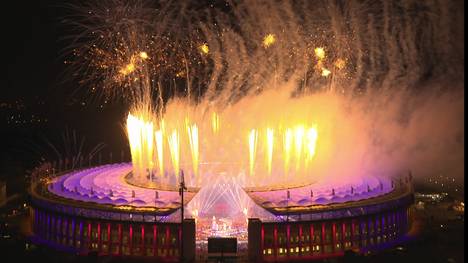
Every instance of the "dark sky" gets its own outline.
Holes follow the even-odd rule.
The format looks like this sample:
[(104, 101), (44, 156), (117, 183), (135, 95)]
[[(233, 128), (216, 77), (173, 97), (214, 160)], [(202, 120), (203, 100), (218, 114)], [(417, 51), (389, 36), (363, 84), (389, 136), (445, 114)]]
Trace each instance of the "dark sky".
[(5, 37), (3, 42), (6, 55), (7, 77), (6, 88), (2, 96), (6, 98), (15, 98), (19, 96), (27, 98), (32, 98), (35, 96), (44, 96), (44, 92), (55, 83), (60, 62), (57, 55), (62, 47), (60, 45), (58, 39), (59, 33), (58, 24), (60, 15), (57, 6), (57, 1), (9, 1), (6, 2), (7, 8), (4, 8), (6, 16), (2, 16), (2, 29)]
[[(3, 83), (2, 92), (0, 96), (0, 103), (14, 104), (18, 100), (25, 108), (18, 110), (6, 110), (0, 107), (1, 143), (0, 141), (2, 163), (8, 160), (17, 160), (28, 163), (30, 159), (36, 159), (38, 154), (46, 154), (50, 149), (43, 145), (45, 140), (49, 140), (59, 148), (64, 148), (66, 144), (61, 137), (65, 130), (76, 131), (80, 138), (85, 137), (86, 145), (90, 148), (101, 142), (106, 144), (109, 151), (119, 151), (126, 148), (122, 126), (124, 114), (124, 108), (117, 104), (109, 105), (101, 109), (99, 102), (84, 107), (79, 103), (83, 99), (72, 94), (78, 89), (74, 82), (68, 80), (64, 72), (63, 58), (60, 57), (67, 43), (63, 40), (67, 27), (60, 22), (66, 11), (63, 1), (51, 0), (43, 1), (6, 1), (2, 7), (4, 11), (1, 17), (1, 24), (3, 35), (2, 41), (4, 54), (3, 71), (6, 76)], [(37, 118), (47, 119), (47, 124), (19, 125), (11, 125), (4, 121), (11, 115), (20, 115), (20, 118), (27, 119), (33, 115)]]

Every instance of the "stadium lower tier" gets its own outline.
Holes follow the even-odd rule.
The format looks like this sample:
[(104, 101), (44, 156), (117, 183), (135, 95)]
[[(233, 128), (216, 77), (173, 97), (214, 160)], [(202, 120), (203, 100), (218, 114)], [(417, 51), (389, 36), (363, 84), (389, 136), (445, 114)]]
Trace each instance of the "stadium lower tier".
[(97, 219), (66, 216), (45, 210), (34, 208), (33, 211), (32, 223), (34, 234), (33, 239), (38, 243), (42, 243), (60, 250), (68, 251), (80, 254), (88, 254), (93, 251), (101, 255), (132, 256), (150, 256), (166, 262), (177, 261), (180, 259), (180, 254), (181, 242), (183, 239), (186, 243), (184, 251), (189, 251), (191, 247), (195, 247), (195, 225), (194, 220), (188, 219), (184, 220), (184, 237), (182, 237), (182, 224), (178, 223), (156, 223), (101, 220)]
[(263, 222), (258, 219), (250, 219), (248, 228), (249, 238), (249, 260), (254, 261), (289, 261), (299, 259), (310, 260), (322, 258), (343, 256), (346, 250), (351, 250), (361, 254), (370, 251), (377, 251), (397, 244), (404, 241), (411, 224), (412, 218), (410, 206), (401, 209), (374, 214), (369, 214), (364, 216), (321, 221), (283, 222)]
[[(411, 224), (411, 209), (408, 207), (378, 214), (334, 220), (316, 221), (282, 222), (263, 222), (258, 219), (249, 219), (248, 230), (248, 247), (249, 259), (253, 261), (288, 261), (302, 259), (315, 259), (342, 256), (346, 250), (351, 250), (361, 253), (383, 249), (398, 244), (404, 240)], [(180, 260), (181, 241), (185, 239), (184, 254), (194, 256), (195, 250), (195, 222), (189, 219), (184, 221), (184, 237), (182, 237), (181, 223), (161, 223), (110, 221), (66, 216), (34, 208), (33, 213), (33, 228), (35, 241), (62, 250), (83, 254), (95, 252), (101, 255), (132, 256), (148, 256), (157, 258), (162, 261), (173, 262)]]

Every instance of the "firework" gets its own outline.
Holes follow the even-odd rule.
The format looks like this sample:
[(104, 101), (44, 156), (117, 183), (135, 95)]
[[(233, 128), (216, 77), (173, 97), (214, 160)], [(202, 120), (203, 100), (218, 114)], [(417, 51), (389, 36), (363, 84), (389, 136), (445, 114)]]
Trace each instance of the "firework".
[(127, 130), (129, 141), (132, 158), (132, 162), (135, 163), (135, 169), (133, 173), (135, 177), (140, 178), (136, 180), (143, 180), (145, 173), (145, 169), (152, 170), (153, 166), (153, 123), (145, 121), (142, 117), (136, 117), (129, 113), (127, 120)]
[(268, 174), (271, 175), (272, 167), (273, 148), (274, 142), (274, 130), (270, 128), (267, 128), (266, 133), (267, 151), (266, 157), (267, 167)]
[(296, 170), (300, 169), (299, 168), (302, 154), (303, 144), (304, 131), (304, 127), (302, 125), (300, 126), (295, 127), (294, 132), (294, 140), (295, 150), (296, 166)]
[(342, 68), (343, 70), (346, 65), (346, 61), (343, 59), (339, 58), (334, 62), (334, 66), (338, 69), (341, 70)]
[(249, 172), (250, 176), (253, 176), (254, 174), (255, 159), (256, 155), (257, 141), (258, 134), (257, 130), (253, 129), (249, 132), (249, 141), (248, 139), (249, 145)]
[(325, 68), (322, 68), (321, 71), (321, 76), (326, 77), (328, 77), (331, 73), (331, 71)]
[(291, 156), (293, 134), (292, 130), (288, 128), (285, 132), (284, 134), (284, 138), (283, 142), (284, 146), (283, 145), (284, 150), (284, 154), (283, 152), (284, 158), (284, 174), (286, 175), (288, 174)]
[(164, 168), (163, 149), (163, 131), (161, 130), (157, 130), (155, 133), (155, 138), (157, 153), (158, 162), (159, 170), (159, 174), (161, 178), (164, 174)]
[(205, 43), (199, 47), (200, 51), (204, 54), (208, 54), (209, 52), (209, 48), (207, 44)]
[(308, 156), (307, 157), (309, 161), (315, 156), (316, 150), (316, 144), (318, 136), (318, 133), (316, 127), (314, 127), (309, 129), (308, 128), (307, 135), (307, 152)]
[(320, 61), (324, 60), (326, 56), (325, 51), (323, 47), (318, 47), (314, 49), (314, 51), (315, 55), (318, 60), (319, 61)]
[[(188, 67), (194, 74), (201, 64), (204, 55), (208, 54), (209, 48), (205, 42), (199, 49), (193, 46), (194, 42), (201, 40), (191, 26), (187, 25), (183, 30), (169, 27), (180, 10), (180, 3), (167, 3), (158, 8), (145, 1), (135, 1), (129, 2), (121, 0), (105, 0), (78, 5), (68, 5), (75, 15), (64, 21), (73, 26), (75, 34), (69, 36), (73, 43), (65, 51), (66, 57), (65, 62), (69, 67), (73, 77), (77, 77), (81, 86), (86, 88), (92, 95), (103, 96), (106, 100), (117, 99), (134, 102), (136, 97), (147, 96), (141, 94), (154, 93), (161, 96), (162, 91), (155, 83), (186, 76)], [(187, 39), (180, 36), (187, 35)]]
[(211, 125), (212, 123), (212, 129), (213, 133), (217, 133), (219, 130), (219, 117), (214, 111), (212, 115), (212, 120)]
[(275, 35), (273, 34), (269, 34), (265, 36), (262, 42), (263, 47), (267, 48), (271, 46), (271, 45), (275, 43), (276, 39)]
[[(161, 178), (165, 178), (169, 171), (177, 177), (180, 169), (195, 177), (186, 179), (195, 187), (213, 178), (203, 175), (213, 173), (201, 163), (217, 163), (216, 170), (227, 172), (234, 178), (246, 170), (250, 176), (245, 185), (261, 185), (261, 178), (277, 178), (274, 183), (291, 184), (310, 181), (310, 170), (324, 169), (328, 164), (325, 157), (335, 153), (340, 137), (331, 127), (337, 127), (335, 98), (321, 97), (317, 92), (325, 86), (340, 85), (341, 77), (352, 78), (357, 62), (352, 47), (353, 43), (347, 35), (329, 35), (330, 23), (326, 18), (310, 18), (313, 22), (309, 28), (298, 24), (296, 19), (273, 4), (266, 3), (273, 15), (284, 18), (286, 23), (273, 23), (268, 17), (254, 16), (260, 4), (241, 2), (234, 8), (233, 17), (223, 16), (217, 8), (210, 9), (213, 20), (207, 21), (197, 10), (195, 5), (166, 2), (156, 9), (146, 2), (131, 4), (116, 0), (91, 7), (92, 11), (83, 22), (78, 43), (74, 48), (75, 57), (90, 71), (88, 83), (93, 82), (90, 89), (99, 86), (115, 96), (125, 98), (133, 108), (129, 112), (141, 122), (151, 124), (139, 130), (128, 127), (129, 142), (136, 171), (157, 170)], [(139, 104), (148, 104), (152, 110), (140, 115)], [(232, 22), (238, 22), (238, 28), (232, 29)], [(227, 163), (237, 163), (234, 169)], [(294, 178), (287, 177), (294, 171)], [(303, 4), (297, 4), (303, 8), (308, 8)]]
[(197, 177), (198, 173), (199, 155), (199, 150), (198, 127), (194, 124), (190, 126), (187, 126), (187, 130), (189, 138), (190, 145), (192, 158), (193, 170), (194, 173)]
[(180, 152), (179, 135), (177, 130), (173, 130), (171, 134), (169, 135), (168, 140), (171, 157), (172, 162), (173, 172), (177, 179), (178, 181), (178, 176), (180, 171), (179, 166), (180, 168)]

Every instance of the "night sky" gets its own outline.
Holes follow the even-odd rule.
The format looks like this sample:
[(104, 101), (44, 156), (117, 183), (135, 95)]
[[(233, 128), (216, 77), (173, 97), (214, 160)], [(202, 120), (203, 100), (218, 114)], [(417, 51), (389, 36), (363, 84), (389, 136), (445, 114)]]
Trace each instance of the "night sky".
[(124, 110), (119, 103), (103, 105), (98, 101), (86, 100), (87, 106), (80, 105), (84, 98), (74, 81), (70, 81), (64, 69), (62, 53), (67, 43), (63, 38), (67, 29), (61, 21), (67, 10), (61, 1), (9, 1), (3, 4), (5, 15), (1, 16), (2, 22), (4, 63), (6, 78), (3, 83), (2, 95), (0, 97), (0, 124), (1, 128), (0, 157), (0, 179), (6, 179), (12, 176), (17, 176), (37, 164), (41, 156), (56, 158), (46, 142), (49, 142), (60, 149), (71, 146), (62, 137), (68, 129), (69, 134), (75, 131), (79, 139), (85, 138), (85, 147), (91, 148), (99, 143), (103, 143), (107, 145), (102, 155), (112, 151), (120, 153), (120, 149), (126, 149), (123, 126)]

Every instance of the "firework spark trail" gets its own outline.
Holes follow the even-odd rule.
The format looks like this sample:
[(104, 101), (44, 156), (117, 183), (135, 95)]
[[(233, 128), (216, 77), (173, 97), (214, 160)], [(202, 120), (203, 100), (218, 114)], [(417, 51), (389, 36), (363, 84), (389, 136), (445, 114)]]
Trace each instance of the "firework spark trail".
[[(136, 97), (145, 95), (149, 90), (162, 96), (162, 91), (156, 84), (161, 80), (174, 79), (177, 73), (183, 71), (188, 75), (187, 66), (191, 68), (199, 63), (205, 53), (197, 55), (198, 51), (189, 49), (193, 45), (192, 41), (200, 41), (190, 22), (182, 29), (173, 27), (180, 21), (176, 18), (184, 8), (180, 8), (183, 3), (174, 3), (162, 4), (158, 9), (145, 1), (135, 1), (129, 2), (118, 0), (104, 0), (78, 5), (71, 5), (67, 7), (75, 13), (63, 20), (73, 27), (76, 34), (69, 36), (72, 42), (65, 52), (66, 56), (65, 61), (73, 72), (82, 71), (85, 77), (78, 79), (81, 86), (89, 88), (92, 95), (100, 95), (107, 99), (123, 99), (133, 102)], [(75, 72), (72, 77), (79, 76)], [(185, 16), (190, 15), (188, 11)]]
[[(135, 165), (136, 168), (141, 168), (143, 166), (142, 161), (141, 150), (142, 152), (141, 137), (141, 121), (136, 118), (130, 114), (129, 113), (127, 120), (127, 130), (129, 141), (132, 159), (132, 161)], [(135, 176), (139, 176), (143, 172), (142, 171), (138, 169), (134, 169), (136, 170), (134, 172)]]
[(252, 177), (254, 175), (254, 171), (256, 154), (257, 142), (258, 134), (257, 130), (253, 129), (249, 132), (248, 144), (249, 142), (249, 175)]
[[(66, 19), (79, 33), (71, 37), (70, 53), (79, 58), (76, 63), (66, 60), (67, 64), (79, 65), (87, 74), (78, 74), (87, 78), (81, 82), (89, 84), (95, 83), (94, 88), (102, 86), (106, 93), (113, 93), (115, 98), (128, 93), (130, 98), (139, 92), (134, 80), (144, 74), (150, 77), (150, 83), (156, 83), (165, 78), (174, 79), (179, 72), (184, 71), (191, 83), (186, 86), (209, 87), (206, 93), (198, 93), (209, 99), (219, 97), (216, 105), (237, 100), (244, 94), (249, 95), (264, 89), (273, 74), (288, 81), (298, 76), (304, 76), (307, 90), (320, 89), (325, 83), (311, 76), (310, 57), (315, 55), (314, 49), (321, 48), (318, 76), (325, 76), (335, 75), (335, 69), (345, 72), (339, 79), (333, 76), (333, 83), (338, 91), (350, 94), (365, 87), (384, 86), (397, 86), (402, 83), (396, 79), (407, 76), (413, 83), (429, 68), (448, 65), (453, 58), (443, 55), (449, 53), (447, 45), (434, 41), (436, 35), (443, 39), (451, 38), (440, 26), (449, 24), (448, 11), (454, 3), (439, 6), (421, 2), (421, 11), (414, 14), (410, 4), (401, 0), (403, 19), (413, 15), (419, 22), (429, 23), (434, 30), (423, 35), (425, 46), (417, 50), (415, 40), (419, 34), (412, 23), (391, 23), (398, 20), (397, 3), (348, 1), (344, 4), (313, 5), (308, 1), (285, 2), (281, 3), (262, 1), (255, 3), (244, 1), (229, 5), (229, 15), (217, 7), (199, 11), (200, 6), (184, 2), (172, 1), (155, 8), (147, 2), (135, 1), (130, 4), (124, 1), (112, 0), (70, 7), (78, 13)], [(124, 85), (117, 85), (114, 78), (122, 68), (129, 77), (122, 79)], [(332, 61), (347, 61), (333, 68), (324, 65), (325, 56)], [(128, 62), (133, 58), (143, 61), (143, 65)], [(439, 14), (443, 19), (435, 20), (431, 13)], [(206, 14), (213, 18), (214, 24), (205, 20)], [(231, 24), (238, 24), (239, 30), (231, 30)], [(268, 65), (276, 65), (274, 74)], [(270, 16), (260, 15), (267, 9)], [(157, 89), (160, 96), (163, 90)]]
[(296, 167), (296, 171), (298, 171), (300, 166), (301, 156), (302, 158), (303, 144), (304, 130), (304, 126), (300, 125), (302, 126), (299, 126), (295, 127), (294, 132), (294, 141), (295, 149)]
[(189, 138), (190, 145), (192, 158), (193, 171), (195, 176), (197, 179), (197, 183), (200, 184), (200, 177), (198, 173), (199, 157), (199, 150), (198, 127), (195, 124), (187, 126), (187, 130)]
[(86, 67), (86, 78), (79, 81), (84, 85), (88, 85), (93, 91), (100, 90), (105, 97), (110, 98), (123, 96), (129, 98), (141, 92), (133, 85), (146, 70), (145, 64), (149, 57), (147, 52), (141, 49), (150, 43), (150, 39), (145, 37), (147, 31), (152, 23), (151, 12), (141, 1), (132, 5), (117, 1), (103, 1), (80, 7), (72, 6), (70, 7), (78, 12), (68, 20), (81, 34), (72, 37), (74, 43), (69, 49), (77, 60), (66, 60), (65, 62), (79, 68)]
[(148, 171), (152, 171), (153, 167), (153, 163), (154, 143), (153, 139), (154, 137), (154, 132), (153, 123), (145, 121), (142, 117), (138, 118), (129, 113), (127, 120), (127, 131), (131, 150), (132, 160), (135, 164), (136, 170), (135, 168), (134, 175), (141, 180), (145, 177), (145, 169), (148, 169)]
[[(86, 144), (86, 138), (81, 136), (74, 130), (70, 131), (67, 127), (61, 135), (62, 141), (53, 143), (52, 141), (47, 138), (43, 138), (44, 142), (47, 147), (42, 150), (43, 146), (33, 143), (30, 145), (26, 146), (28, 153), (34, 152), (38, 155), (38, 159), (41, 159), (41, 163), (45, 160), (62, 160), (71, 159), (71, 169), (74, 169), (83, 159), (92, 160), (96, 154), (100, 153), (105, 146), (105, 144), (101, 143), (96, 144), (93, 148), (88, 148)], [(49, 156), (44, 159), (44, 155)], [(31, 145), (36, 147), (32, 148), (31, 149)]]
[(162, 181), (164, 173), (164, 166), (163, 147), (163, 141), (164, 143), (163, 136), (163, 131), (161, 130), (157, 130), (155, 133), (155, 139), (157, 152), (158, 164), (159, 171), (160, 181)]
[(173, 130), (171, 134), (169, 135), (168, 140), (171, 157), (174, 176), (178, 179), (176, 180), (178, 183), (180, 168), (179, 170), (180, 164), (180, 152), (179, 135), (177, 130)]
[(267, 151), (266, 158), (268, 175), (271, 175), (272, 167), (273, 150), (274, 142), (274, 130), (270, 128), (267, 128), (266, 133), (266, 139)]
[(285, 131), (283, 139), (283, 143), (284, 167), (284, 174), (287, 178), (288, 172), (289, 174), (289, 169), (291, 157), (291, 153), (293, 137), (293, 133), (292, 129), (288, 128)]
[(308, 129), (307, 134), (307, 154), (308, 152), (307, 159), (308, 161), (313, 160), (311, 159), (315, 156), (316, 150), (316, 144), (318, 136), (317, 130), (314, 126), (313, 128)]
[(211, 126), (212, 124), (212, 130), (214, 134), (218, 133), (219, 129), (219, 117), (216, 112), (213, 112), (212, 117)]
[(154, 164), (153, 165), (154, 144), (153, 140), (154, 136), (154, 132), (153, 123), (145, 123), (142, 134), (143, 138), (145, 138), (144, 143), (146, 146), (146, 154), (144, 154), (145, 159), (144, 162), (148, 164), (147, 167), (150, 173), (151, 172), (152, 172)]

